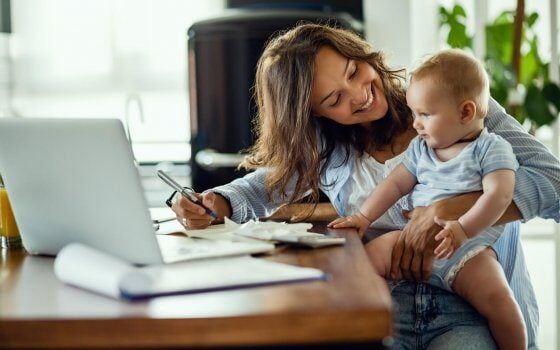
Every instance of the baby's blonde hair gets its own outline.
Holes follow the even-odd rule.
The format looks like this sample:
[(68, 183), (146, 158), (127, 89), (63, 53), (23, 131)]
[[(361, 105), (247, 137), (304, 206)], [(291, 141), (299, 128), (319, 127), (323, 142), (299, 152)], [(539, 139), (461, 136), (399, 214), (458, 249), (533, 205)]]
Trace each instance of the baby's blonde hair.
[(420, 80), (427, 77), (434, 79), (434, 82), (446, 90), (459, 102), (471, 100), (476, 104), (477, 113), (477, 117), (482, 118), (487, 115), (489, 96), (489, 83), (487, 74), (481, 62), (475, 58), (463, 51), (458, 49), (443, 50), (427, 58), (417, 67), (411, 72), (410, 77), (411, 82)]

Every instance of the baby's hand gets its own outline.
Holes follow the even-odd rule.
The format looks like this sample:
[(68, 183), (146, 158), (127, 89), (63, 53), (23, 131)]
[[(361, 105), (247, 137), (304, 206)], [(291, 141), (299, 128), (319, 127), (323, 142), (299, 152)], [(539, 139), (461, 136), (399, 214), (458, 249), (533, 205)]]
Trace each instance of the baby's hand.
[(357, 228), (359, 236), (362, 237), (371, 223), (363, 214), (359, 213), (353, 215), (336, 219), (329, 223), (326, 227), (333, 228)]
[(453, 254), (468, 238), (461, 225), (457, 220), (452, 221), (448, 221), (435, 217), (434, 221), (443, 228), (435, 237), (436, 241), (442, 241), (435, 249), (434, 252), (436, 259), (449, 259)]

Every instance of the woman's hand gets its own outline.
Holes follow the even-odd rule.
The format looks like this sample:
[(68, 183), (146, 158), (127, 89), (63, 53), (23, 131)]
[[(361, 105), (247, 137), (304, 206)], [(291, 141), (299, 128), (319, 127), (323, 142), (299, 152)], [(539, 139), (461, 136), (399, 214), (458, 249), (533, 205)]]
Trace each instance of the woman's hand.
[(225, 216), (232, 216), (230, 205), (227, 199), (212, 192), (208, 192), (203, 195), (194, 192), (194, 195), (201, 200), (204, 205), (215, 212), (218, 218), (214, 219), (205, 212), (204, 208), (181, 196), (176, 196), (179, 198), (172, 204), (172, 209), (175, 213), (179, 222), (187, 229), (204, 229), (213, 223), (222, 222)]
[[(481, 196), (482, 192), (473, 192), (433, 202), (429, 207), (417, 207), (412, 212), (404, 214), (409, 220), (393, 249), (391, 265), (391, 277), (397, 276), (400, 269), (404, 278), (410, 280), (425, 281), (430, 277), (435, 248), (438, 244), (434, 237), (443, 229), (435, 223), (435, 216), (444, 220), (456, 220), (473, 206), (477, 199)], [(512, 203), (498, 222), (499, 224), (519, 219), (520, 215), (516, 206)]]
[(435, 248), (437, 244), (435, 237), (441, 230), (441, 227), (434, 222), (435, 212), (433, 205), (429, 207), (417, 207), (412, 211), (404, 214), (410, 220), (401, 233), (393, 249), (391, 264), (391, 279), (397, 279), (400, 273), (406, 280), (426, 281), (430, 277)]

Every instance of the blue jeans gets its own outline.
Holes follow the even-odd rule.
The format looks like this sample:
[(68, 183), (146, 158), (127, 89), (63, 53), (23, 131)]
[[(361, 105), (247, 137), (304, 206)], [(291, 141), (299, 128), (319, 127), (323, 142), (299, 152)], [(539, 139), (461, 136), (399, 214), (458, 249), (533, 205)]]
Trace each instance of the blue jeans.
[(493, 349), (497, 348), (489, 330), (485, 319), (471, 306), (457, 295), (424, 283), (419, 283), (400, 281), (389, 285), (393, 299), (395, 336), (393, 345), (389, 348), (396, 350), (413, 349), (441, 350), (446, 349)]
[[(395, 339), (393, 349), (496, 349), (485, 319), (472, 307), (465, 301), (457, 295), (427, 284), (401, 281), (390, 285), (395, 313), (394, 317)], [(527, 326), (529, 346), (529, 350), (538, 350), (536, 343), (536, 336), (538, 332), (539, 317), (537, 303), (525, 263), (524, 256), (519, 237), (520, 222), (514, 222), (506, 225), (504, 233), (493, 246), (524, 316)], [(369, 230), (363, 238), (364, 244), (387, 231), (386, 230)]]

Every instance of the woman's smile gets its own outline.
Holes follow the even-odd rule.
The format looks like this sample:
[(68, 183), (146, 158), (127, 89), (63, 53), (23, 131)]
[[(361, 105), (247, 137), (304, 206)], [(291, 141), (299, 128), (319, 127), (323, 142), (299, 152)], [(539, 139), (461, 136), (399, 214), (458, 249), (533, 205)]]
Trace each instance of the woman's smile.
[(374, 94), (372, 90), (371, 90), (366, 94), (368, 94), (368, 98), (366, 101), (355, 113), (367, 113), (371, 111), (371, 110), (375, 108), (375, 103), (374, 105), (375, 100), (374, 98)]

